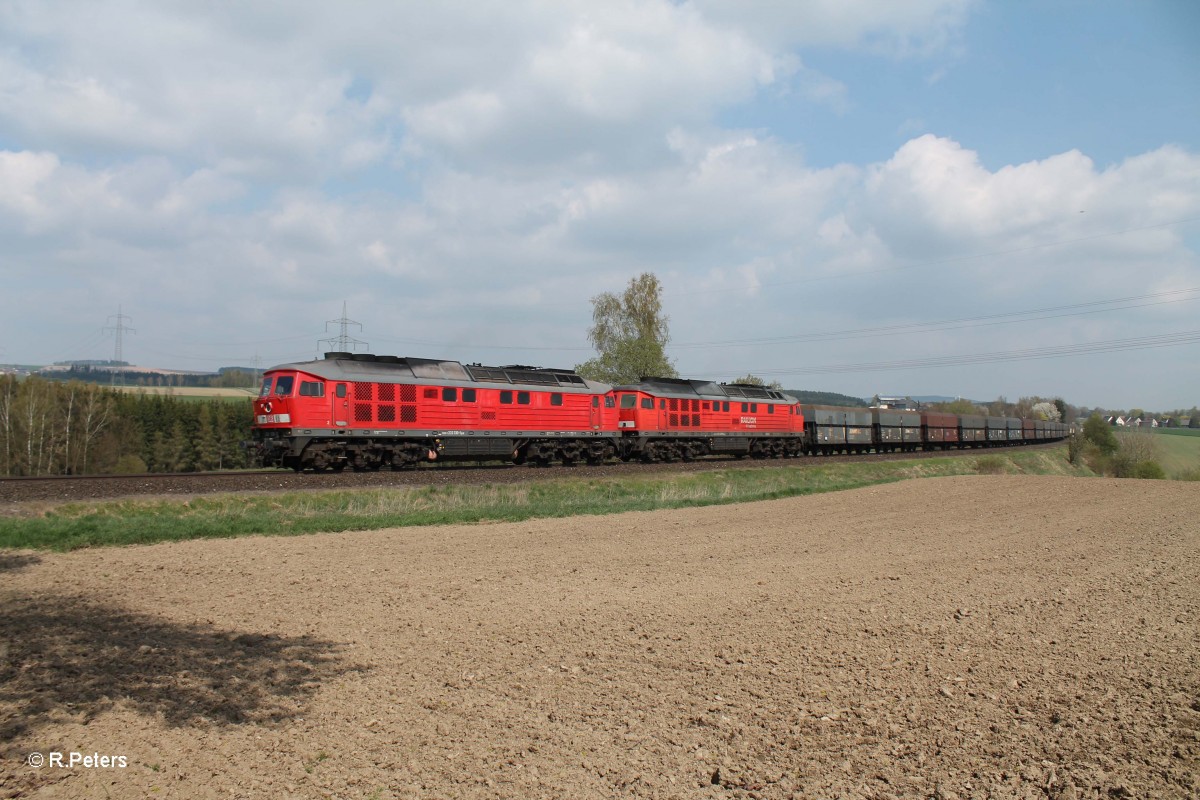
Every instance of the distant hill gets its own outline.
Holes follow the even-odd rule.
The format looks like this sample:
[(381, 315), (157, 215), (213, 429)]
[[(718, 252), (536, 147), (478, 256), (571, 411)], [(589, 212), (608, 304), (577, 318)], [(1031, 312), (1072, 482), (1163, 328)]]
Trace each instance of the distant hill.
[(858, 407), (865, 407), (869, 404), (861, 398), (848, 396), (840, 393), (790, 389), (782, 389), (781, 391), (794, 397), (806, 404)]

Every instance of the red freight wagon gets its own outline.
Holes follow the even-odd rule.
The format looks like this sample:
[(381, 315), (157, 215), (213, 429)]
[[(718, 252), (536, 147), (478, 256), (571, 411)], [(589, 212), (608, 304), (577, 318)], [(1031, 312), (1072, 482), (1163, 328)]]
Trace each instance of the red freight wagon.
[(795, 399), (776, 390), (758, 386), (694, 380), (651, 378), (638, 384), (615, 387), (624, 452), (629, 457), (637, 456), (647, 460), (689, 459), (712, 453), (781, 457), (799, 455), (802, 447), (803, 419)]
[(921, 417), (921, 424), (924, 431), (924, 440), (927, 447), (944, 449), (958, 446), (959, 440), (959, 419), (956, 414), (941, 412), (922, 412)]
[(282, 365), (267, 371), (255, 408), (259, 455), (265, 465), (317, 469), (377, 469), (384, 465), (400, 467), (443, 457), (459, 459), (512, 459), (518, 462), (599, 461), (616, 455), (616, 407), (608, 385), (588, 381), (569, 370), (467, 365), (451, 361), (328, 352), (324, 360)]

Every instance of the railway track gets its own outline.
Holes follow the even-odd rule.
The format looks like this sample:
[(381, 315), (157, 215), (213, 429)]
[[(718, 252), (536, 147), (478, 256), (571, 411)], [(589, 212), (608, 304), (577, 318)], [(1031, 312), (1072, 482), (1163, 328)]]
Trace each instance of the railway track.
[(83, 481), (94, 480), (98, 481), (119, 480), (165, 480), (175, 478), (198, 477), (209, 477), (250, 476), (283, 474), (287, 471), (276, 469), (259, 470), (222, 471), (183, 473), (102, 474), (88, 475), (52, 475), (0, 477), (0, 484), (15, 483), (70, 481)]
[[(569, 477), (629, 477), (664, 473), (693, 472), (733, 468), (748, 469), (786, 466), (800, 469), (832, 463), (902, 460), (936, 457), (976, 457), (996, 450), (972, 449), (964, 450), (848, 455), (810, 456), (797, 459), (742, 460), (722, 458), (672, 463), (615, 463), (596, 466), (553, 467), (548, 469), (504, 464), (488, 465), (443, 465), (400, 471), (325, 473), (296, 473), (284, 470), (192, 473), (155, 473), (139, 475), (54, 476), (0, 478), (0, 504), (80, 502), (142, 496), (184, 497), (218, 493), (275, 492), (463, 484), (518, 483)], [(1022, 449), (1054, 448), (1058, 442), (1023, 447)]]

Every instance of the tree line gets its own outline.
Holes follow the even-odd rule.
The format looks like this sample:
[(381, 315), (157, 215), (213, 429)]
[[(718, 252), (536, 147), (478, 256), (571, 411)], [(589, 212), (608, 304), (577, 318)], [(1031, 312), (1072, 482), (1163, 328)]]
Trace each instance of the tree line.
[(51, 380), (65, 382), (78, 381), (97, 384), (116, 383), (125, 386), (195, 388), (256, 388), (261, 380), (260, 373), (254, 370), (239, 368), (224, 368), (217, 373), (192, 373), (156, 372), (134, 368), (124, 369), (128, 365), (123, 362), (103, 362), (99, 363), (73, 363), (68, 368), (45, 372), (39, 376)]
[(90, 383), (49, 381), (33, 376), (18, 381), (15, 376), (0, 376), (0, 476), (19, 476), (161, 472), (180, 472), (248, 467), (250, 462), (240, 443), (249, 439), (253, 412), (250, 400), (211, 400), (197, 402), (170, 396), (124, 393)]

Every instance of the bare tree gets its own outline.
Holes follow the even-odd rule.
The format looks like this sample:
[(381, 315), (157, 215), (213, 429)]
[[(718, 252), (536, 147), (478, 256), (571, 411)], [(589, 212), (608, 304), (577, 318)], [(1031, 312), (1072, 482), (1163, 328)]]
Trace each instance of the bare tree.
[(64, 415), (63, 434), (62, 438), (63, 444), (63, 457), (62, 472), (66, 474), (72, 474), (71, 449), (72, 426), (77, 390), (77, 384), (73, 382), (68, 385), (67, 405)]
[(1144, 462), (1157, 460), (1160, 454), (1160, 445), (1156, 436), (1150, 428), (1139, 429), (1135, 428), (1119, 431), (1117, 435), (1118, 449), (1121, 454), (1135, 464)]
[(85, 474), (89, 468), (89, 453), (91, 445), (108, 424), (112, 409), (112, 397), (96, 387), (90, 387), (82, 403), (81, 416), (82, 434), (81, 438), (82, 450), (81, 468)]
[(4, 458), (3, 467), (5, 475), (13, 475), (13, 460), (12, 449), (14, 434), (13, 408), (17, 393), (17, 383), (15, 378), (0, 378), (0, 435), (3, 439), (4, 445)]

